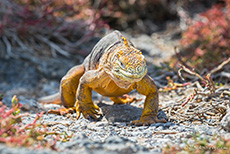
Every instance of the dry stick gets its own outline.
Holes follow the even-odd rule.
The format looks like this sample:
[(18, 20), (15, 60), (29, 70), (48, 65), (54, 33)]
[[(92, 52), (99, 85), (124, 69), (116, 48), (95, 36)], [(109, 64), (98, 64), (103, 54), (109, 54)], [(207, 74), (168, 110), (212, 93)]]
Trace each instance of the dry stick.
[[(24, 50), (31, 52), (29, 53), (34, 53), (34, 50), (33, 49), (28, 47), (27, 45), (23, 43), (21, 39), (16, 35), (14, 35), (12, 36), (14, 41), (19, 45), (19, 50), (24, 51), (26, 51)], [(14, 46), (14, 50), (17, 50), (16, 46), (15, 48)]]
[(174, 48), (174, 52), (176, 56), (180, 63), (187, 67), (189, 66), (183, 61), (179, 52), (178, 51), (179, 49), (176, 45)]
[(181, 71), (183, 70), (188, 73), (192, 75), (195, 75), (196, 76), (201, 80), (206, 83), (207, 83), (207, 81), (197, 73), (193, 71), (192, 71), (185, 66), (181, 64), (180, 67), (181, 67), (178, 71), (179, 76), (182, 78), (183, 81), (184, 79), (181, 75)]
[[(202, 114), (206, 113), (206, 112), (214, 109), (219, 112), (218, 109), (213, 106), (210, 107), (194, 113), (192, 113), (187, 114), (187, 116), (190, 115), (194, 115), (189, 118), (186, 120), (191, 120), (195, 118), (197, 115), (199, 118), (199, 114), (200, 115), (204, 116)], [(224, 102), (220, 102), (215, 105), (217, 105), (222, 103)], [(200, 104), (199, 108), (201, 106)], [(204, 117), (206, 118), (205, 115)]]
[[(209, 111), (212, 113), (216, 111), (218, 112), (218, 113), (214, 115), (219, 116), (215, 118), (220, 120), (221, 115), (218, 114), (224, 114), (218, 109), (220, 108), (216, 106), (223, 103), (221, 100), (220, 102), (214, 105), (212, 105), (212, 102), (207, 103), (207, 102), (200, 104), (194, 108), (189, 110), (193, 110), (192, 114), (191, 112), (178, 113), (177, 109), (174, 109), (175, 105), (166, 107), (163, 109), (169, 108), (169, 110), (168, 111), (170, 116), (171, 116), (170, 119), (181, 119), (181, 117), (185, 118), (182, 120), (195, 120), (197, 116), (199, 120), (203, 117), (203, 118), (207, 119), (207, 116), (205, 115), (204, 114)], [(230, 58), (229, 58), (223, 62), (217, 67), (210, 71), (205, 78), (204, 78), (197, 73), (188, 69), (185, 65), (181, 65), (181, 67), (178, 71), (178, 73), (182, 80), (184, 80), (184, 78), (182, 76), (181, 71), (183, 70), (189, 74), (197, 76), (201, 81), (205, 83), (205, 84), (209, 90), (209, 92), (208, 93), (204, 93), (203, 91), (196, 92), (191, 95), (191, 96), (187, 97), (187, 100), (189, 97), (190, 99), (186, 102), (188, 102), (193, 98), (190, 98), (192, 95), (199, 95), (207, 97), (219, 95), (222, 93), (216, 91), (216, 88), (214, 83), (211, 77), (212, 74), (215, 73), (220, 70), (227, 64), (230, 62)], [(204, 120), (204, 122), (210, 125), (214, 125), (218, 123), (217, 122), (213, 123), (211, 123), (207, 121)], [(208, 106), (206, 107), (208, 108), (204, 109), (204, 105)], [(180, 60), (180, 58), (179, 55), (176, 53), (176, 54)], [(175, 52), (176, 52), (176, 48), (175, 47)], [(173, 114), (175, 115), (172, 116), (172, 113)], [(229, 94), (228, 91), (227, 94)], [(201, 110), (198, 109), (201, 108)], [(179, 111), (181, 111), (180, 108)]]
[(207, 104), (206, 102), (202, 103), (198, 103), (200, 104), (198, 105), (192, 109), (190, 109), (191, 112), (195, 112), (197, 110), (201, 107)]
[[(170, 110), (170, 116), (172, 111), (175, 115), (177, 115), (178, 118), (174, 118), (177, 119), (181, 117), (183, 117), (187, 120), (194, 120), (194, 118), (198, 116), (199, 117), (201, 117), (208, 118), (204, 115), (202, 115), (208, 111), (215, 109), (216, 110), (220, 113), (222, 112), (219, 112), (218, 108), (211, 106), (213, 107), (210, 107), (204, 110), (199, 111), (195, 113), (194, 112), (192, 113), (187, 113), (187, 112), (183, 114), (183, 113), (181, 114), (176, 111), (174, 111)], [(218, 93), (213, 93), (209, 94), (208, 93), (198, 92), (197, 94), (205, 96), (215, 96)], [(207, 103), (203, 103), (196, 107), (196, 109), (201, 108), (202, 108), (203, 105), (208, 105)], [(205, 121), (206, 123), (210, 125), (214, 125), (215, 124), (211, 123)], [(215, 105), (222, 103), (223, 102), (220, 102)], [(219, 95), (221, 93), (219, 92), (218, 92)], [(189, 116), (189, 115), (193, 115), (194, 116)], [(219, 115), (218, 117), (220, 117)], [(171, 119), (173, 119), (172, 117)]]
[(176, 103), (174, 104), (170, 104), (163, 107), (160, 109), (173, 108), (175, 106), (180, 106), (182, 104), (180, 103)]
[(211, 70), (209, 74), (212, 75), (214, 73), (215, 73), (220, 70), (227, 64), (230, 62), (230, 56), (228, 59), (224, 61), (219, 65), (215, 68)]
[[(214, 119), (218, 120), (217, 121), (221, 119), (221, 115), (223, 115), (222, 112), (219, 111), (219, 109), (218, 105), (221, 104), (225, 103), (227, 101), (221, 101), (219, 102), (214, 105), (212, 105), (212, 102), (206, 103), (207, 102), (198, 105), (197, 107), (192, 110), (196, 109), (197, 111), (197, 112), (195, 111), (191, 113), (192, 112), (187, 113), (189, 112), (184, 113), (180, 113), (173, 108), (172, 107), (168, 110), (171, 110), (169, 111), (171, 116), (170, 119), (178, 119), (176, 120), (183, 118), (181, 117), (185, 118), (182, 120), (193, 120), (198, 119), (195, 117), (199, 117), (197, 118), (199, 119), (203, 117), (206, 119), (209, 119), (208, 116), (204, 115), (206, 113), (209, 111), (211, 111), (215, 116), (219, 116), (215, 118)], [(218, 124), (218, 122), (212, 123), (211, 123), (207, 121), (203, 121), (206, 123), (210, 125), (214, 125)], [(209, 106), (209, 105), (211, 106), (205, 109), (203, 105)], [(220, 113), (216, 113), (213, 111), (216, 111)], [(172, 112), (174, 115), (173, 117), (171, 114)], [(198, 109), (201, 108), (201, 110)]]
[(68, 57), (70, 56), (68, 52), (63, 50), (64, 49), (62, 49), (57, 45), (53, 42), (52, 42), (46, 38), (40, 35), (37, 35), (37, 38), (41, 40), (52, 48), (54, 48), (56, 51), (65, 56)]
[[(205, 77), (207, 78), (205, 79), (197, 73), (193, 71), (192, 71), (183, 65), (181, 63), (181, 67), (178, 71), (178, 75), (183, 79), (182, 74), (181, 76), (181, 71), (183, 70), (188, 73), (192, 75), (194, 75), (198, 77), (201, 81), (203, 81), (209, 90), (211, 94), (214, 94), (216, 89), (215, 85), (211, 77), (211, 74), (209, 74)], [(195, 93), (189, 96), (186, 101), (182, 103), (182, 106), (185, 106), (189, 101), (193, 100), (194, 96), (198, 94), (197, 93), (196, 91)]]
[(220, 73), (220, 76), (223, 77), (230, 78), (230, 73), (228, 72), (223, 71), (223, 72)]
[(4, 42), (6, 46), (6, 50), (8, 55), (11, 56), (13, 55), (11, 48), (10, 42), (8, 40), (5, 35), (2, 36), (3, 42)]
[(166, 134), (164, 135), (169, 134), (176, 134), (181, 132), (167, 130), (162, 130), (164, 131), (154, 131), (153, 134), (155, 135)]
[[(27, 32), (31, 35), (33, 36), (29, 38), (30, 42), (33, 38), (32, 45), (33, 43), (33, 47), (26, 45), (28, 43), (24, 43), (26, 48), (23, 47), (23, 42), (28, 42), (28, 38), (27, 37), (25, 38), (21, 41), (18, 36), (17, 29), (17, 27), (11, 28), (10, 27), (5, 29), (4, 32), (5, 35), (9, 37), (6, 38), (4, 35), (3, 40), (3, 41), (6, 47), (7, 54), (10, 56), (16, 56), (12, 52), (11, 50), (16, 48), (19, 50), (18, 48), (21, 47), (20, 50), (22, 51), (26, 49), (28, 49), (28, 51), (33, 51), (32, 48), (36, 49), (36, 46), (39, 52), (39, 48), (41, 43), (48, 44), (48, 47), (52, 49), (52, 50), (60, 53), (63, 55), (67, 56), (69, 50), (64, 50), (66, 49), (62, 47), (70, 47), (75, 48), (80, 45), (82, 44), (82, 42), (89, 38), (91, 38), (90, 36), (92, 35), (93, 31), (92, 32), (87, 34), (88, 35), (84, 37), (80, 40), (74, 43), (68, 40), (69, 35), (64, 33), (63, 32), (62, 30), (68, 26), (70, 22), (65, 22), (64, 20), (60, 21), (58, 20), (59, 23), (64, 23), (61, 25), (59, 24), (53, 28), (47, 30), (39, 28), (31, 27), (27, 27), (29, 28)], [(1, 6), (2, 6), (0, 12), (1, 14), (5, 14), (7, 15), (3, 18), (10, 16), (10, 15), (15, 12), (10, 11), (12, 7), (13, 8), (18, 8), (19, 6), (18, 5), (14, 3), (10, 3), (10, 1), (8, 0), (3, 1), (5, 2), (0, 2)], [(61, 36), (69, 43), (62, 43), (66, 46), (60, 47), (59, 43), (54, 43), (57, 42), (63, 42), (58, 36), (55, 41), (55, 42), (50, 40), (49, 38), (52, 38), (52, 32), (59, 30), (57, 29), (59, 28), (60, 37)], [(42, 40), (34, 41), (33, 37), (34, 38), (36, 39), (36, 34), (39, 34), (47, 39), (50, 42), (46, 42), (46, 40)], [(84, 27), (84, 24), (79, 24), (82, 22), (79, 22), (77, 27), (79, 30)], [(20, 47), (15, 47), (15, 45)], [(76, 29), (74, 29), (75, 31), (76, 33)], [(64, 16), (63, 19), (65, 18)], [(21, 19), (20, 17), (19, 20)]]
[(220, 96), (223, 97), (225, 96), (223, 95), (230, 95), (230, 91), (223, 91)]

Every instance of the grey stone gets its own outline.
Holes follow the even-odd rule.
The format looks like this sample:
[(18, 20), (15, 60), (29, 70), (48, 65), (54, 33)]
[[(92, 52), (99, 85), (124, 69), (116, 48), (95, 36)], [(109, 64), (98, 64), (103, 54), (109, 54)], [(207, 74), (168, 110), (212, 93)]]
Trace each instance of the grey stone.
[(104, 148), (110, 151), (116, 151), (120, 153), (135, 153), (139, 151), (140, 152), (148, 152), (148, 149), (145, 148), (141, 146), (138, 146), (133, 142), (127, 139), (121, 137), (115, 136), (110, 136), (112, 137), (108, 137), (105, 141), (105, 144), (103, 144), (103, 148)]
[(109, 123), (110, 122), (128, 122), (139, 119), (140, 118), (142, 113), (142, 109), (140, 108), (135, 107), (130, 105), (105, 105), (101, 107), (103, 114)]
[[(141, 115), (142, 115), (142, 111), (143, 109), (130, 105), (124, 105), (126, 104), (118, 105), (107, 105), (105, 104), (101, 106), (101, 110), (102, 110), (104, 116), (108, 122), (113, 122), (111, 123), (118, 122), (131, 122), (131, 121), (140, 119)], [(166, 119), (167, 121), (167, 117), (165, 113), (161, 110), (159, 110), (158, 114), (158, 118), (161, 119)]]
[(226, 115), (225, 115), (221, 121), (221, 125), (223, 129), (230, 132), (230, 110), (228, 110)]
[(168, 129), (170, 127), (175, 125), (175, 123), (167, 122), (168, 123), (164, 123), (163, 126)]
[(157, 117), (159, 118), (157, 119), (165, 119), (167, 122), (168, 118), (167, 116), (163, 110), (159, 109)]
[(20, 102), (22, 105), (21, 109), (22, 111), (26, 111), (29, 112), (27, 111), (32, 112), (30, 111), (37, 112), (41, 112), (43, 109), (41, 105), (37, 103), (34, 99), (23, 99), (25, 100), (20, 100)]

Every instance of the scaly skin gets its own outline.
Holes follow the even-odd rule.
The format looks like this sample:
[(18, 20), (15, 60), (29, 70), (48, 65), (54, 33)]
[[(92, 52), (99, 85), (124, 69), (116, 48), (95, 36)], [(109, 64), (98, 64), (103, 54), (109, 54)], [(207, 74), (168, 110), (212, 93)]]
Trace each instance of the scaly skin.
[(135, 89), (141, 94), (146, 96), (142, 115), (140, 119), (132, 122), (135, 125), (149, 125), (158, 122), (165, 122), (167, 121), (157, 119), (158, 105), (158, 93), (157, 88), (150, 76), (146, 75), (147, 69), (145, 59), (140, 50), (138, 50), (117, 31), (114, 31), (100, 40), (96, 45), (90, 55), (85, 60), (82, 65), (74, 66), (62, 79), (60, 89), (61, 102), (67, 109), (56, 111), (53, 110), (49, 113), (54, 113), (71, 112), (75, 110), (77, 114), (77, 119), (79, 119), (81, 112), (85, 118), (90, 118), (97, 119), (97, 115), (99, 115), (99, 107), (93, 103), (91, 96), (92, 96), (92, 89), (101, 95), (109, 97), (117, 104), (127, 103), (129, 98), (125, 99), (121, 96), (130, 92)]

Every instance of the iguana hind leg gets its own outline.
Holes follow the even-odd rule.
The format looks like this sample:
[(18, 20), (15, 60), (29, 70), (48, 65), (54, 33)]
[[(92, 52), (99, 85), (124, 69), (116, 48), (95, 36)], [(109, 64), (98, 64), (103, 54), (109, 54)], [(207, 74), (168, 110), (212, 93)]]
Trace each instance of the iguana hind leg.
[(62, 104), (67, 108), (63, 108), (56, 110), (49, 110), (48, 113), (64, 115), (63, 114), (69, 113), (73, 113), (75, 110), (75, 106), (74, 108), (76, 93), (79, 83), (80, 78), (81, 78), (84, 73), (84, 66), (82, 65), (79, 65), (72, 67), (62, 79), (60, 85), (60, 95)]
[(82, 65), (78, 65), (76, 66), (75, 66), (68, 71), (66, 75), (62, 78), (61, 82), (60, 89), (61, 100), (64, 106), (68, 108), (70, 107), (74, 107), (75, 101), (76, 93), (79, 83), (80, 79), (84, 73), (84, 66)]
[(129, 104), (133, 102), (143, 100), (141, 99), (137, 99), (136, 97), (132, 97), (126, 94), (123, 95), (118, 97), (110, 97), (110, 98), (114, 103), (115, 105), (122, 104)]

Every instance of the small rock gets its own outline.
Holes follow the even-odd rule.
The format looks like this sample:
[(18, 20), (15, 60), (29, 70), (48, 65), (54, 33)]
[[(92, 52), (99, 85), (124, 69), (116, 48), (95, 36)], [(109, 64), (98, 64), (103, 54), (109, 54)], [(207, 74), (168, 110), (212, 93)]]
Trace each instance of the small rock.
[(103, 143), (103, 148), (109, 151), (117, 151), (119, 153), (130, 153), (143, 152), (141, 153), (145, 152), (149, 152), (147, 151), (149, 150), (141, 146), (138, 146), (133, 142), (125, 138), (117, 136), (111, 136), (106, 139), (104, 145)]
[(225, 115), (221, 121), (221, 125), (223, 129), (230, 132), (230, 111), (229, 109), (226, 115)]
[(38, 104), (35, 100), (31, 99), (23, 99), (25, 100), (21, 100), (20, 102), (22, 105), (21, 110), (24, 111), (30, 111), (37, 112), (41, 112), (43, 109), (40, 104)]
[(172, 126), (176, 124), (175, 123), (167, 122), (168, 123), (164, 123), (163, 125), (165, 128), (166, 129), (167, 129)]

